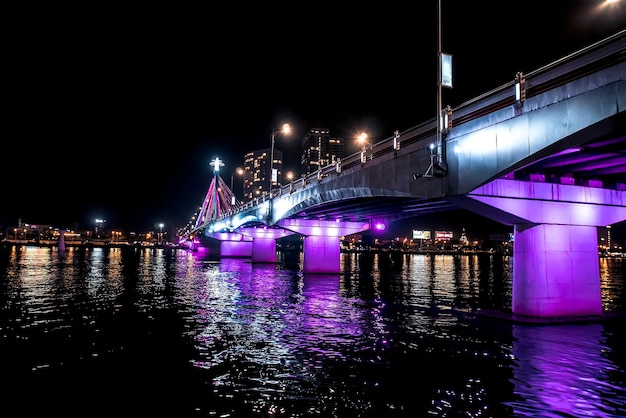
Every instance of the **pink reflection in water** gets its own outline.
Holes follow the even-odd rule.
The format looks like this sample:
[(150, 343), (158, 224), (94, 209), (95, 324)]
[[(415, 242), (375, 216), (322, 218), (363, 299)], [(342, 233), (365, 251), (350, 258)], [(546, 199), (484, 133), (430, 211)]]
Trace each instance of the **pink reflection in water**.
[(517, 361), (513, 367), (515, 393), (524, 399), (511, 405), (520, 416), (533, 416), (538, 411), (544, 411), (544, 417), (582, 416), (605, 417), (625, 416), (626, 411), (618, 411), (619, 405), (623, 405), (626, 397), (625, 389), (618, 384), (612, 385), (610, 374), (618, 368), (607, 356), (603, 324), (568, 324), (535, 326), (515, 325), (513, 331), (515, 339), (512, 352)]

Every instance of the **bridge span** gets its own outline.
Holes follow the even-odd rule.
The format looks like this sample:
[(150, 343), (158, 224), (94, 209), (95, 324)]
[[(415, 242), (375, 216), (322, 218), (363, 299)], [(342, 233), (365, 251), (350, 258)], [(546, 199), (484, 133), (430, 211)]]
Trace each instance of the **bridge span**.
[(511, 82), (446, 112), (449, 122), (438, 136), (436, 120), (431, 120), (376, 143), (334, 164), (288, 184), (248, 203), (219, 212), (204, 213), (195, 226), (183, 234), (188, 239), (199, 235), (219, 242), (220, 256), (251, 257), (252, 261), (273, 263), (276, 259), (276, 239), (292, 234), (304, 236), (303, 271), (313, 273), (338, 273), (340, 265), (340, 237), (371, 229), (378, 222), (387, 223), (424, 214), (454, 209), (466, 209), (514, 227), (513, 314), (540, 317), (588, 316), (602, 314), (597, 233), (597, 227), (611, 225), (626, 219), (626, 30), (527, 74), (517, 74)]

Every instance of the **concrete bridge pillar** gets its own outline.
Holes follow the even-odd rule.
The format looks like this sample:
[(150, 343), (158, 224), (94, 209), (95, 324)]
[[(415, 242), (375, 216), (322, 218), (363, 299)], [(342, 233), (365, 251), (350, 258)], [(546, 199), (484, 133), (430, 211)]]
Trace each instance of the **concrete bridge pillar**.
[(60, 233), (58, 247), (59, 253), (65, 252), (66, 247), (65, 242), (65, 235), (66, 231), (64, 230), (60, 230)]
[(340, 257), (340, 239), (336, 236), (313, 236), (306, 236), (303, 241), (303, 265), (302, 270), (306, 273), (340, 273), (341, 268)]
[(205, 236), (213, 239), (219, 241), (219, 257), (250, 257), (252, 250), (252, 239), (245, 236), (239, 233), (231, 232), (206, 232)]
[(597, 227), (611, 225), (626, 219), (626, 192), (622, 191), (571, 185), (498, 179), (476, 189), (459, 202), (469, 209), (507, 224), (514, 225), (513, 279), (512, 314), (548, 318), (564, 318), (576, 316), (594, 316), (602, 314)]
[(320, 220), (288, 219), (283, 219), (278, 223), (284, 228), (300, 234), (304, 236), (303, 245), (303, 265), (302, 269), (304, 273), (315, 273), (324, 274), (329, 273), (336, 274), (341, 272), (340, 251), (341, 237), (352, 234), (362, 232), (370, 228), (369, 222), (355, 222), (335, 220), (324, 221)]
[(515, 226), (514, 243), (514, 256), (512, 310), (514, 314), (538, 317), (565, 317), (602, 315), (602, 309), (600, 287), (600, 272), (598, 250), (597, 230), (595, 226), (540, 224), (524, 230), (520, 225)]
[(238, 229), (239, 232), (252, 240), (250, 254), (252, 262), (261, 263), (275, 263), (277, 258), (276, 251), (276, 245), (277, 239), (289, 236), (293, 234), (293, 232), (281, 228), (275, 227), (259, 226), (261, 227), (245, 227)]
[(253, 239), (252, 244), (251, 261), (259, 263), (272, 263), (276, 262), (276, 239), (272, 238), (264, 238), (258, 237)]
[(251, 253), (252, 243), (251, 241), (239, 240), (224, 240), (220, 242), (220, 257), (230, 257), (235, 258), (246, 257), (250, 257)]
[(598, 226), (611, 225), (626, 219), (626, 192), (622, 191), (563, 184), (497, 179), (474, 190), (465, 199), (458, 201), (469, 209), (509, 225), (515, 225), (513, 249), (513, 314), (547, 318), (564, 318), (578, 316), (593, 316), (602, 314), (602, 296), (600, 292), (600, 261), (598, 251)]

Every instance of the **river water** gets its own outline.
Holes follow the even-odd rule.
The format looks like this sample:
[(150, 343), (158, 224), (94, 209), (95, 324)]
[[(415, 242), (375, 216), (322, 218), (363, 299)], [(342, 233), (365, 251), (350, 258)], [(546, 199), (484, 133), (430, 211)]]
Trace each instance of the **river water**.
[(608, 318), (589, 323), (521, 324), (482, 314), (487, 311), (510, 312), (513, 258), (499, 255), (462, 255), (342, 254), (342, 275), (312, 275), (300, 273), (301, 255), (280, 256), (277, 264), (254, 264), (242, 259), (214, 260), (186, 250), (117, 248), (69, 248), (61, 255), (56, 248), (8, 246), (0, 251), (0, 370), (4, 388), (0, 393), (0, 417), (40, 414), (69, 416), (318, 417), (626, 417), (626, 259), (600, 259), (603, 306)]

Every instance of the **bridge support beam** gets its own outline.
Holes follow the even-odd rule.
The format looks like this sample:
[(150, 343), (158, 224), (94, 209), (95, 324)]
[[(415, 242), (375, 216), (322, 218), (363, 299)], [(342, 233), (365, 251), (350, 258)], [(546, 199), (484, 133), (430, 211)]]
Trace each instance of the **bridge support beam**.
[(580, 186), (498, 179), (472, 191), (465, 199), (459, 199), (458, 203), (470, 210), (506, 224), (515, 225), (512, 308), (513, 314), (547, 318), (560, 318), (602, 315), (597, 227), (611, 225), (626, 219), (626, 192)]
[(235, 241), (225, 240), (220, 242), (220, 257), (241, 258), (251, 257), (250, 256), (252, 252), (252, 242), (250, 241), (241, 240)]
[(275, 263), (277, 258), (276, 253), (276, 240), (280, 238), (286, 237), (294, 234), (294, 232), (281, 228), (263, 226), (261, 227), (243, 227), (238, 229), (239, 232), (252, 240), (251, 253), (251, 261), (258, 263)]
[(279, 222), (280, 226), (300, 234), (304, 235), (303, 250), (303, 265), (302, 270), (306, 273), (330, 273), (335, 274), (340, 273), (341, 269), (340, 248), (340, 237), (357, 233), (370, 229), (370, 225), (368, 221), (358, 222), (332, 220), (328, 221), (318, 220), (292, 219), (284, 219)]
[(250, 257), (252, 252), (252, 239), (239, 233), (231, 232), (208, 232), (204, 235), (219, 241), (219, 257), (229, 257), (233, 258), (238, 257)]
[(561, 225), (542, 224), (525, 229), (515, 225), (512, 309), (514, 314), (537, 317), (573, 317), (602, 315), (602, 309), (600, 287), (600, 273), (598, 251), (597, 229), (593, 226)]

